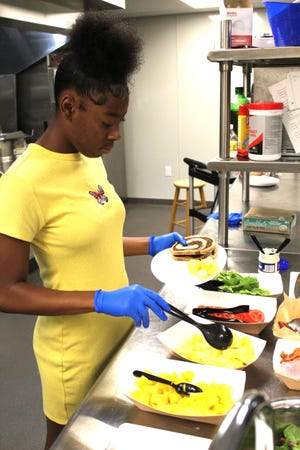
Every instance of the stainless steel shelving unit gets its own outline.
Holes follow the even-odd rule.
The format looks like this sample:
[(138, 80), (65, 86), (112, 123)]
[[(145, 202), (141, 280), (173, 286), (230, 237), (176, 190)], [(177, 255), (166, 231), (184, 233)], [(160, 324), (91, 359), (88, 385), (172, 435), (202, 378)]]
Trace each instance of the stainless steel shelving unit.
[(208, 165), (209, 169), (217, 171), (238, 171), (247, 172), (254, 171), (259, 172), (259, 171), (263, 172), (267, 170), (271, 172), (300, 173), (300, 156), (298, 157), (291, 157), (283, 158), (279, 160), (270, 162), (262, 161), (253, 161), (251, 160), (243, 161), (231, 158), (227, 160), (225, 159), (216, 159), (209, 161)]
[[(296, 66), (300, 65), (300, 47), (275, 47), (266, 49), (254, 48), (247, 48), (239, 49), (223, 48), (209, 52), (208, 57), (209, 61), (219, 63), (220, 75), (220, 137), (219, 158), (213, 160), (208, 163), (208, 168), (219, 172), (220, 181), (219, 214), (219, 221), (218, 240), (221, 246), (228, 246), (228, 231), (229, 175), (230, 171), (240, 171), (244, 172), (243, 182), (243, 200), (249, 200), (249, 171), (264, 171), (268, 170), (278, 172), (288, 172), (293, 173), (300, 172), (300, 158), (291, 157), (272, 162), (252, 161), (240, 161), (235, 159), (231, 159), (229, 155), (229, 133), (230, 99), (231, 98), (230, 87), (232, 65), (241, 66), (243, 70), (243, 82), (244, 88), (248, 96), (250, 91), (252, 69), (256, 67), (269, 67)], [(221, 46), (228, 38), (224, 33), (228, 33), (229, 27), (221, 29)]]

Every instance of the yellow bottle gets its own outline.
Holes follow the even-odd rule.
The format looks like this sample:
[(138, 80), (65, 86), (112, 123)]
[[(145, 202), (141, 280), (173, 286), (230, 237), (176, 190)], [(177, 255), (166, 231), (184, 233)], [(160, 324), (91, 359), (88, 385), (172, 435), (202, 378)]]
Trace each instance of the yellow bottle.
[(238, 157), (242, 157), (243, 158), (248, 157), (249, 139), (249, 104), (243, 104), (239, 106), (238, 117), (238, 138), (237, 153)]

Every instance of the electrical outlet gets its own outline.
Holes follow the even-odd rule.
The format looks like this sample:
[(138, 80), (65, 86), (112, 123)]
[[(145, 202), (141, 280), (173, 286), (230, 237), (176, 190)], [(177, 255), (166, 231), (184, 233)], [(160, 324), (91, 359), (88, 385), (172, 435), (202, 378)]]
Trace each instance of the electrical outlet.
[(172, 175), (172, 167), (170, 166), (165, 166), (165, 176), (167, 177), (171, 177)]

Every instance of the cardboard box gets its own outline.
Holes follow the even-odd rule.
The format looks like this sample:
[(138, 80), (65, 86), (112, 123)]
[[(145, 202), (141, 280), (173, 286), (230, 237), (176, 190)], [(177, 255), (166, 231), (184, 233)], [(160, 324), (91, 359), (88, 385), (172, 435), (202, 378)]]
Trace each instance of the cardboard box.
[(249, 0), (244, 0), (240, 1), (234, 0), (221, 0), (219, 9), (220, 15), (221, 20), (231, 20), (232, 24), (231, 37), (231, 44), (230, 42), (232, 48), (239, 47), (247, 47), (252, 46), (253, 13), (252, 2)]
[(243, 220), (243, 230), (245, 231), (260, 232), (282, 234), (285, 235), (290, 235), (293, 228), (294, 228), (296, 221), (296, 215), (293, 211), (277, 209), (257, 208), (250, 208), (250, 210), (244, 215)]

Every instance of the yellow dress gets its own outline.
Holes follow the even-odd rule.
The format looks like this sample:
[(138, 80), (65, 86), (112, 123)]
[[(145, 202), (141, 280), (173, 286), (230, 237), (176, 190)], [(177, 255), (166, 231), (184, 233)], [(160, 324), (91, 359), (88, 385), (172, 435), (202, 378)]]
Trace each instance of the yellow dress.
[[(101, 158), (86, 158), (80, 154), (61, 154), (49, 151), (36, 144), (30, 144), (27, 149), (0, 179), (0, 232), (31, 243), (35, 258), (39, 266), (41, 278), (45, 287), (60, 290), (112, 290), (128, 285), (128, 280), (124, 263), (122, 239), (125, 210), (121, 201), (109, 181)], [(50, 316), (40, 316), (37, 320), (34, 333), (34, 349), (40, 373), (42, 386), (44, 410), (46, 416), (57, 423), (65, 424), (76, 410), (113, 353), (117, 349), (134, 324), (131, 319), (113, 317), (103, 314), (89, 313), (78, 315)]]

